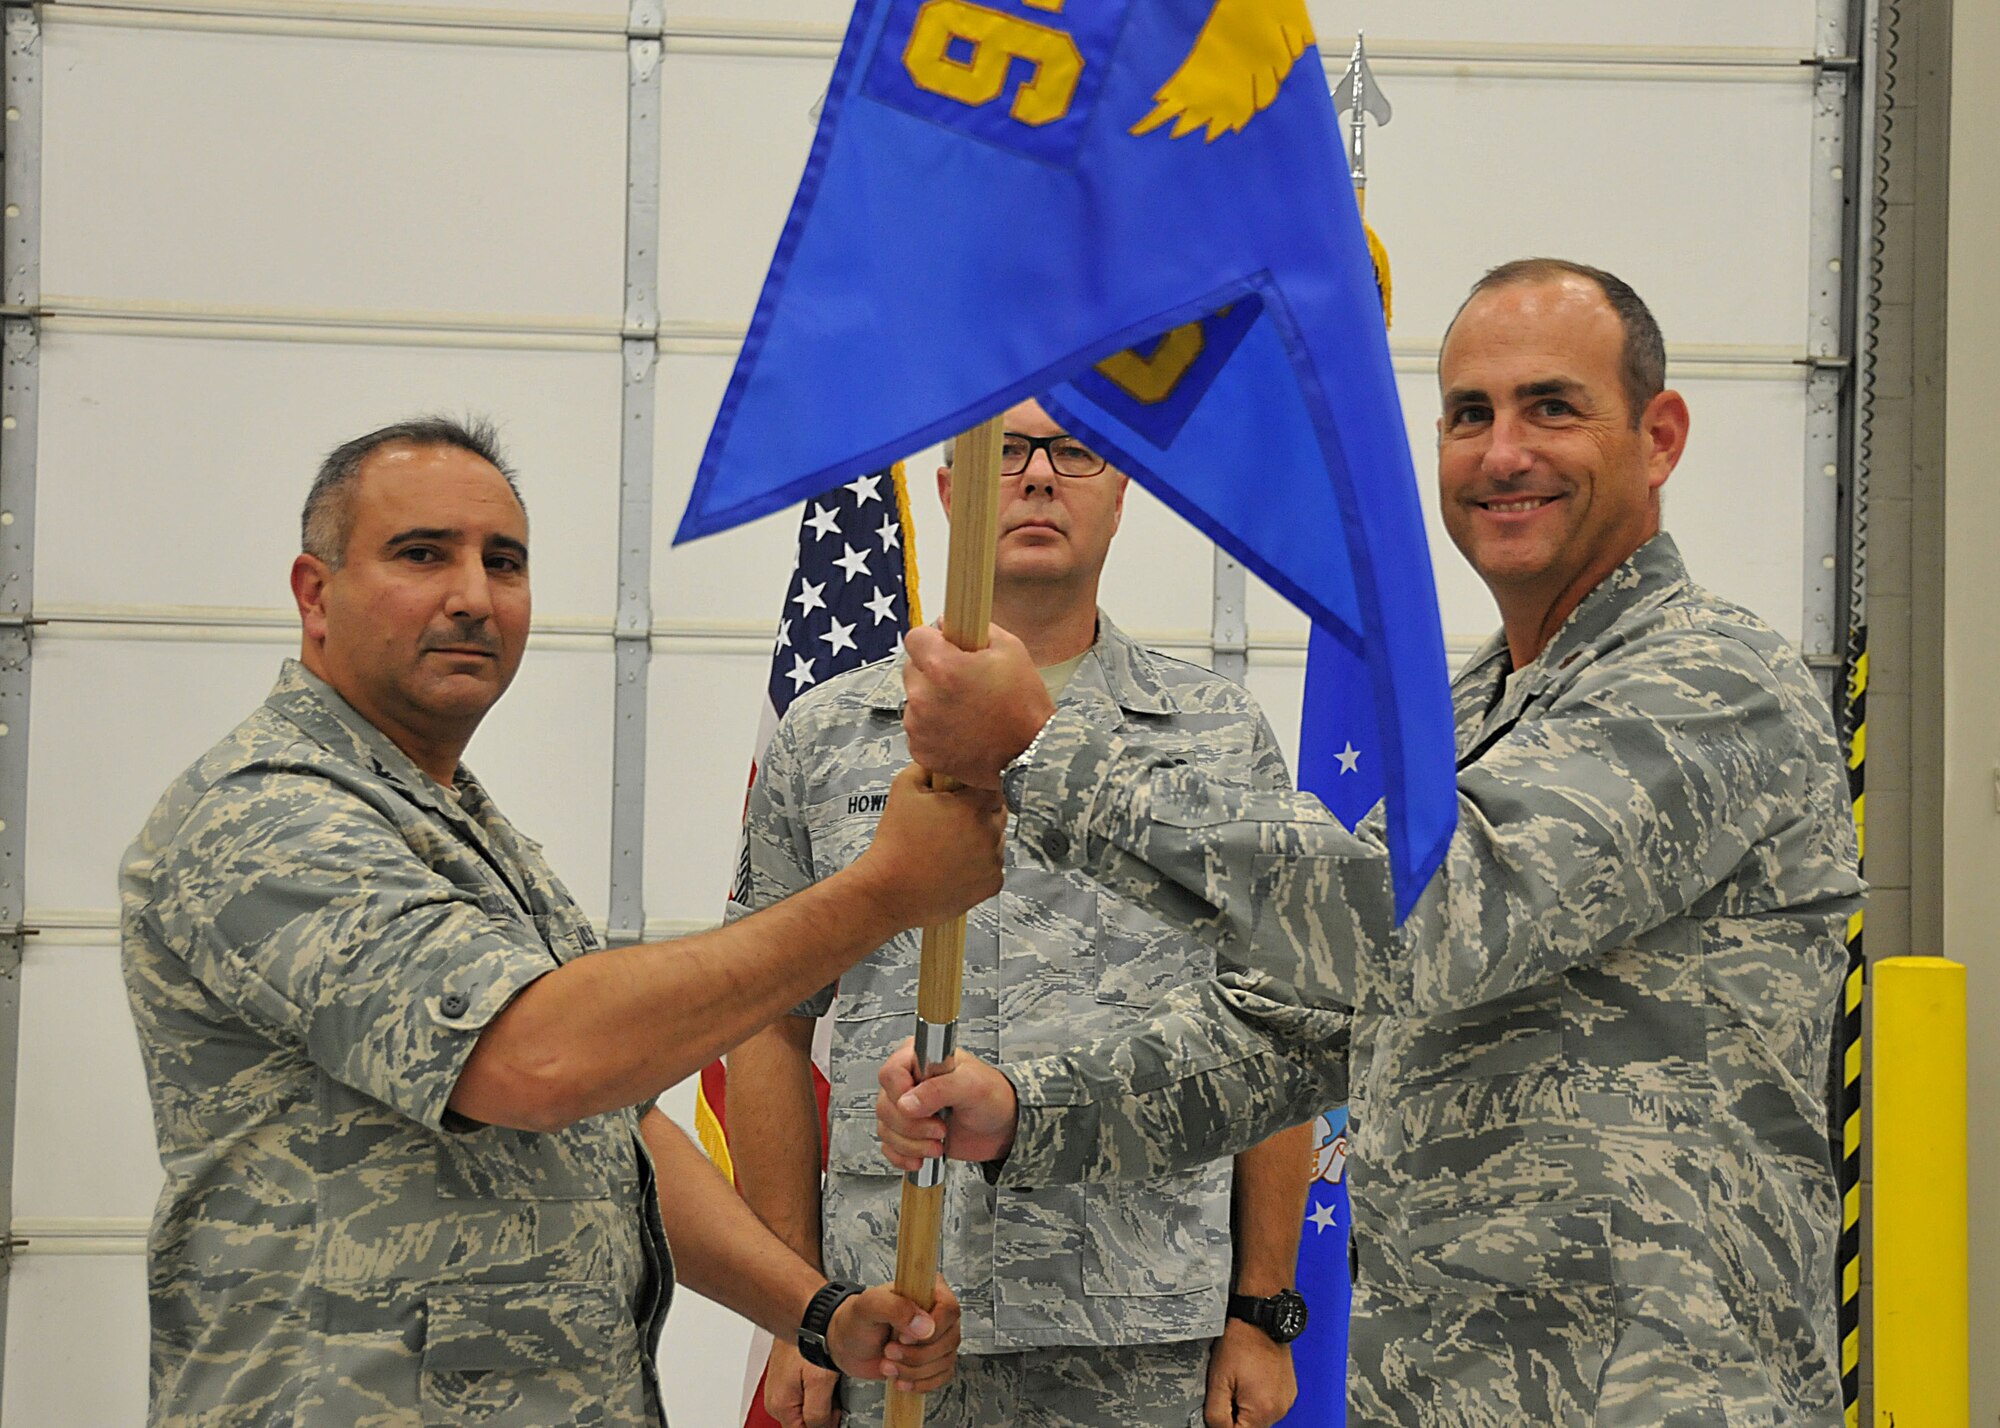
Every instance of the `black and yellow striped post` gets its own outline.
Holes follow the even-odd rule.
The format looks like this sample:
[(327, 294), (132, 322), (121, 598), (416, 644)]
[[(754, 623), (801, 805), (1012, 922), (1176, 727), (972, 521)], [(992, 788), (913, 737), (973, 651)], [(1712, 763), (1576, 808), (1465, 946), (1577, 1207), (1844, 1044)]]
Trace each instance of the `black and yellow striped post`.
[[(1863, 941), (1864, 913), (1858, 910), (1850, 917), (1847, 932), (1848, 959), (1837, 1024), (1833, 1112), (1841, 1222), (1837, 1258), (1841, 1379), (1846, 1428), (1860, 1428), (1861, 1270), (1861, 1191), (1863, 1012), (1866, 966)], [(1865, 763), (1867, 736), (1866, 708), (1868, 657), (1865, 625), (1851, 629), (1841, 722), (1847, 752), (1849, 788), (1860, 856), (1865, 860)]]

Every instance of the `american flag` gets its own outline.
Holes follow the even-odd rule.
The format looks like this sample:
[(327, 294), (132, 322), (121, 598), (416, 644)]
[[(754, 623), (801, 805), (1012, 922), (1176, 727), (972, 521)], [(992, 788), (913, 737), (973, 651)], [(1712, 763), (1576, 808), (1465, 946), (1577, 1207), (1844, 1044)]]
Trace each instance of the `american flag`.
[[(801, 520), (797, 560), (781, 613), (750, 773), (752, 785), (773, 732), (794, 699), (810, 688), (841, 673), (892, 655), (913, 618), (909, 596), (916, 586), (914, 554), (903, 465), (859, 478), (806, 503)], [(741, 844), (732, 895), (734, 899), (747, 880), (747, 844)]]
[[(770, 740), (786, 710), (802, 693), (844, 672), (894, 654), (905, 631), (919, 619), (914, 544), (903, 465), (860, 477), (805, 503), (800, 526), (797, 557), (780, 616), (748, 780), (753, 786)], [(697, 1094), (696, 1129), (704, 1148), (724, 1174), (735, 1181), (726, 1132), (726, 1072), (719, 1059), (702, 1070)], [(745, 1428), (764, 1428), (775, 1423), (763, 1408), (761, 1378), (770, 1338), (760, 1331), (753, 1342), (746, 1382)], [(829, 1087), (824, 1074), (827, 1026), (824, 1019), (814, 1043), (814, 1086), (819, 1105), (823, 1154)], [(731, 900), (739, 899), (748, 882), (748, 841), (740, 838)]]

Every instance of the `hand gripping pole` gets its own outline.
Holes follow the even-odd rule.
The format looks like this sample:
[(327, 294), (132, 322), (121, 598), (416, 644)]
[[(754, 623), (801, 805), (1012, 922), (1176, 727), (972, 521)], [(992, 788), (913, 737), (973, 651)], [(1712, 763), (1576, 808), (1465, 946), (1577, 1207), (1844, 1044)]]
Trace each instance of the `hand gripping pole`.
[[(953, 467), (949, 561), (942, 633), (961, 649), (984, 649), (991, 620), (1003, 418), (997, 415), (968, 431), (956, 444)], [(922, 1077), (949, 1071), (954, 1056), (964, 969), (965, 917), (923, 930), (916, 1035)], [(933, 1306), (944, 1198), (944, 1159), (936, 1156), (905, 1178), (902, 1190), (896, 1280), (897, 1291), (928, 1309)], [(885, 1428), (922, 1428), (925, 1396), (890, 1387), (886, 1399)], [(957, 786), (940, 777), (938, 786)]]

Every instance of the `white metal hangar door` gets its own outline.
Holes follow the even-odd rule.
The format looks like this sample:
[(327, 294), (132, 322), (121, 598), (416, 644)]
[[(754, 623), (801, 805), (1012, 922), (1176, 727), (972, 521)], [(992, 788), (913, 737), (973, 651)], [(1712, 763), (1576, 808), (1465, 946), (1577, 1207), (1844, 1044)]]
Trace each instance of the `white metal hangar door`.
[[(617, 936), (660, 935), (714, 923), (727, 882), (748, 754), (797, 524), (789, 513), (676, 552), (667, 543), (797, 178), (846, 12), (825, 0), (531, 0), (427, 5), (309, 0), (47, 0), (7, 8), (4, 414), (0, 414), (0, 957), (0, 1078), (19, 1067), (0, 1141), (8, 1241), (0, 1421), (29, 1428), (100, 1428), (143, 1421), (146, 1367), (143, 1234), (161, 1178), (116, 951), (116, 862), (165, 783), (260, 699), (297, 639), (285, 587), (300, 502), (318, 456), (347, 436), (426, 409), (493, 414), (520, 468), (533, 527), (538, 615), (529, 659), (468, 758), (597, 919)], [(1321, 43), (1334, 75), (1363, 26), (1396, 119), (1370, 138), (1370, 215), (1396, 265), (1395, 348), (1419, 471), (1428, 477), (1436, 344), (1464, 288), (1491, 263), (1535, 252), (1573, 257), (1618, 271), (1655, 305), (1696, 429), (1667, 511), (1697, 576), (1832, 656), (1834, 412), (1806, 357), (1838, 350), (1825, 265), (1838, 255), (1838, 175), (1825, 173), (1823, 56), (1840, 52), (1839, 2), (1690, 0), (1659, 6), (1315, 3)], [(1297, 730), (1303, 623), (1156, 503), (1135, 493), (1109, 574), (1105, 603), (1126, 628), (1171, 651), (1245, 674), (1288, 741)], [(687, 1296), (675, 1310), (662, 1359), (678, 1428), (734, 1423), (746, 1325)], [(1493, 624), (1488, 600), (1438, 532), (1434, 546), (1448, 638), (1463, 653)], [(943, 546), (925, 456), (910, 464), (928, 595), (942, 592)], [(667, 1097), (685, 1123), (692, 1089)]]

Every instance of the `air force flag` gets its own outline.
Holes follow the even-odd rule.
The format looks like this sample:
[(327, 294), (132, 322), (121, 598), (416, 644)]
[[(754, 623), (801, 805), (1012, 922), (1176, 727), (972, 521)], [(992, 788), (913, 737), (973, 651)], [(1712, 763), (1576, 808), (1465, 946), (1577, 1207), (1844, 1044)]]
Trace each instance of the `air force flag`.
[(861, 0), (852, 18), (810, 158), (676, 537), (683, 540), (727, 528), (876, 469), (1031, 395), (1307, 613), (1359, 661), (1376, 726), (1399, 911), (1406, 911), (1440, 859), (1456, 819), (1451, 708), (1427, 547), (1374, 278), (1304, 0)]

